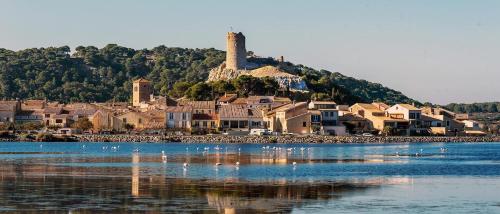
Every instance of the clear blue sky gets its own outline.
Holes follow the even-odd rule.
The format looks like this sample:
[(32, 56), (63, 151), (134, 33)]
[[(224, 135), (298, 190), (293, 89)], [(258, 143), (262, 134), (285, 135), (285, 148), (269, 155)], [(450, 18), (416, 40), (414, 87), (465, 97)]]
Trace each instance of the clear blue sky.
[(320, 69), (325, 69), (383, 84), (421, 101), (430, 101), (434, 103), (500, 101), (500, 1), (496, 0), (302, 0), (257, 0), (247, 1), (225, 0), (180, 0), (176, 1), (154, 0), (0, 0), (0, 47), (15, 50), (37, 47), (69, 45), (73, 49), (79, 45), (91, 45), (102, 47), (110, 42), (133, 48), (150, 48), (160, 45), (196, 48), (225, 48), (225, 34), (232, 26), (235, 31), (242, 31), (247, 37), (247, 48), (262, 56), (275, 56), (284, 55), (286, 60)]

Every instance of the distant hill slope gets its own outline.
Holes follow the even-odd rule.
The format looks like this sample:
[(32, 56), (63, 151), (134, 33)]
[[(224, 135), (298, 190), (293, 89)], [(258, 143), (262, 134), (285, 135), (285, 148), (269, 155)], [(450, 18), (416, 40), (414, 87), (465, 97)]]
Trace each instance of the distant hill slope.
[(470, 104), (456, 103), (452, 103), (445, 106), (445, 108), (446, 108), (455, 112), (464, 113), (499, 113), (500, 111), (500, 102), (485, 102), (483, 103), (474, 103)]
[[(112, 44), (100, 49), (94, 47), (77, 47), (74, 53), (70, 54), (70, 47), (28, 49), (19, 51), (0, 49), (0, 98), (5, 99), (46, 99), (64, 102), (84, 101), (89, 102), (95, 101), (100, 102), (111, 100), (125, 101), (130, 99), (132, 80), (139, 77), (145, 77), (153, 81), (155, 93), (165, 95), (169, 93), (176, 82), (186, 82), (185, 87), (191, 87), (206, 80), (210, 69), (221, 64), (225, 58), (225, 52), (214, 49), (198, 49), (170, 48), (162, 46), (151, 49), (136, 50)], [(378, 84), (345, 76), (339, 73), (322, 70), (320, 71), (301, 65), (297, 65), (287, 62), (279, 62), (270, 58), (252, 58), (248, 60), (267, 65), (273, 65), (289, 73), (302, 76), (311, 92), (304, 95), (288, 94), (291, 98), (302, 99), (332, 99), (340, 103), (385, 101), (391, 104), (398, 102), (410, 103), (414, 101), (401, 93)], [(180, 96), (178, 92), (173, 96)]]

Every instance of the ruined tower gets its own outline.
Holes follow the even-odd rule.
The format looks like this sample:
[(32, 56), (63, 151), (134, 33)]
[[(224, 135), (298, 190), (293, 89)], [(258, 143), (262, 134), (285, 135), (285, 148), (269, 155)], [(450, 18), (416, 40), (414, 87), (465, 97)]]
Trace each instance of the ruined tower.
[(226, 67), (227, 69), (236, 70), (240, 70), (245, 69), (247, 62), (246, 56), (245, 37), (241, 32), (237, 33), (233, 32), (228, 32), (227, 37), (227, 42), (226, 63)]
[(140, 106), (141, 101), (142, 102), (149, 102), (150, 100), (150, 96), (152, 93), (151, 82), (145, 79), (141, 78), (136, 80), (133, 83), (133, 106)]

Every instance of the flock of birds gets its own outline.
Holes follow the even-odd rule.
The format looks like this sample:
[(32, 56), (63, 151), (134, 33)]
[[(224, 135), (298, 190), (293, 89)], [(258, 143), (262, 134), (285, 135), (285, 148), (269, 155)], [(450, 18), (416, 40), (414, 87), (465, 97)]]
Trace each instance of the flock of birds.
[[(302, 154), (305, 150), (310, 152), (313, 149), (309, 147), (308, 148), (302, 147), (299, 148), (295, 147), (286, 148), (282, 147), (270, 146), (262, 146), (261, 148), (263, 152), (271, 152), (275, 154), (285, 151), (289, 154), (289, 153), (293, 153), (296, 151), (300, 151)], [(102, 150), (105, 151), (117, 152), (120, 148), (119, 144), (118, 146), (102, 146)], [(218, 145), (212, 148), (214, 151), (219, 152), (225, 150), (226, 154), (228, 150), (228, 147), (223, 148)], [(168, 159), (167, 155), (163, 149), (161, 152), (161, 159), (163, 163), (166, 163)], [(204, 155), (209, 153), (211, 147), (204, 147), (202, 153)], [(423, 155), (424, 150), (420, 148), (419, 152), (416, 152), (414, 156), (419, 157)], [(442, 147), (439, 149), (440, 153), (444, 153), (448, 152), (448, 148)], [(183, 164), (183, 170), (187, 170), (189, 166), (189, 163), (185, 162)], [(240, 162), (236, 161), (234, 164), (238, 170)], [(294, 168), (294, 170), (298, 163), (293, 160), (292, 165)], [(140, 149), (134, 148), (133, 152), (138, 153)], [(223, 164), (216, 161), (215, 166), (219, 166)], [(400, 152), (396, 152), (395, 156), (398, 157), (400, 156)], [(82, 147), (83, 150), (87, 149), (85, 143)], [(198, 146), (195, 151), (199, 152), (200, 148)], [(43, 147), (43, 143), (38, 146), (42, 149)], [(186, 152), (189, 152), (189, 147), (186, 147)], [(238, 155), (241, 151), (241, 148), (238, 148)]]
[[(288, 152), (293, 152), (298, 149), (295, 147), (291, 148), (287, 148), (285, 149), (281, 147), (277, 147), (263, 146), (262, 149), (264, 151), (273, 151), (280, 152), (284, 150)], [(164, 164), (168, 161), (168, 157), (164, 150), (162, 150), (161, 153), (161, 159)], [(224, 150), (223, 148), (217, 145), (212, 149), (218, 152)], [(210, 151), (210, 147), (204, 147), (202, 153), (202, 154), (206, 154)], [(188, 162), (184, 162), (183, 165), (183, 170), (187, 170), (190, 165)], [(302, 152), (307, 151), (311, 151), (311, 148), (307, 148), (301, 147), (297, 150), (300, 150)], [(237, 161), (233, 164), (236, 166), (236, 169), (239, 169), (240, 163), (241, 162)], [(215, 165), (216, 167), (222, 165), (222, 163), (216, 161)], [(296, 167), (298, 162), (294, 161), (293, 160), (292, 165), (292, 166)], [(199, 152), (200, 148), (198, 146), (195, 151)], [(240, 153), (242, 148), (238, 148), (238, 153)], [(139, 152), (139, 150), (134, 148), (134, 152)], [(186, 151), (188, 152), (190, 147), (186, 147)], [(227, 153), (228, 149), (226, 146), (225, 150)]]

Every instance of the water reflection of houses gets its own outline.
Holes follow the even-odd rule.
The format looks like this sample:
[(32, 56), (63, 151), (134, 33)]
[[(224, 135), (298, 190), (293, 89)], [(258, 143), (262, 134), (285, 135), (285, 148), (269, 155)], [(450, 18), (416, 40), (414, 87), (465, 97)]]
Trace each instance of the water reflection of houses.
[(139, 166), (140, 160), (140, 158), (138, 153), (133, 153), (132, 156), (132, 176), (131, 187), (131, 195), (134, 196), (139, 196), (139, 188), (140, 170)]

